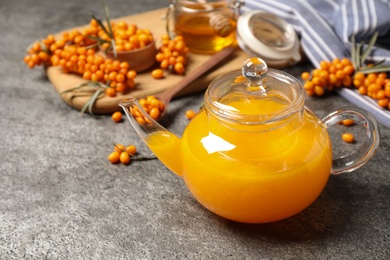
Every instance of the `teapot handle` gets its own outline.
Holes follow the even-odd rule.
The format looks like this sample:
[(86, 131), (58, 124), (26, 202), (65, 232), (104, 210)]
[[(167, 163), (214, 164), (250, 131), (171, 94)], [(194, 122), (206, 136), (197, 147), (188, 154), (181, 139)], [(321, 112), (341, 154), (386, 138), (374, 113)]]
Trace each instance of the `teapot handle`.
[(364, 110), (359, 108), (353, 107), (346, 107), (335, 111), (326, 116), (322, 120), (323, 124), (328, 128), (341, 121), (341, 120), (350, 119), (354, 120), (355, 123), (360, 123), (365, 127), (366, 133), (366, 138), (358, 149), (350, 155), (342, 156), (333, 159), (332, 169), (331, 173), (336, 175), (341, 173), (350, 172), (362, 166), (370, 160), (374, 154), (379, 145), (380, 140), (380, 136), (377, 121), (371, 114)]

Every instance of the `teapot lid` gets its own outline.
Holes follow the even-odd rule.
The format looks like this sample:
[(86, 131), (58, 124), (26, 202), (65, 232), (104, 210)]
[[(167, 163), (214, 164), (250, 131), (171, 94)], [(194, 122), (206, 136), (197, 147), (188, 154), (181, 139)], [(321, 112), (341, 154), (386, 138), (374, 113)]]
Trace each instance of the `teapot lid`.
[(297, 79), (291, 75), (280, 70), (268, 68), (266, 62), (260, 58), (253, 57), (246, 60), (243, 65), (241, 70), (232, 71), (218, 77), (212, 81), (205, 94), (205, 107), (220, 118), (227, 121), (232, 121), (247, 124), (261, 124), (268, 123), (286, 118), (292, 114), (297, 112), (303, 110), (304, 98), (303, 88)]

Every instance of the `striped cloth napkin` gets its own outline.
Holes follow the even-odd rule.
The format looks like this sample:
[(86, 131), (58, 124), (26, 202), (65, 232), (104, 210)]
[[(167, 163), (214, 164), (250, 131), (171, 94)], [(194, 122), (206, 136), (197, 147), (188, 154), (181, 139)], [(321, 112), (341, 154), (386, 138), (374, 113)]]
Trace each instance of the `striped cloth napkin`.
[[(351, 38), (354, 34), (356, 42), (368, 42), (375, 31), (380, 34), (369, 58), (374, 62), (378, 62), (386, 59), (385, 64), (390, 65), (390, 0), (384, 0), (272, 0), (245, 0), (245, 5), (241, 7), (242, 13), (251, 10), (260, 10), (275, 14), (283, 19), (292, 25), (299, 36), (302, 48), (308, 58), (315, 67), (319, 67), (320, 61), (325, 60), (331, 61), (334, 58), (350, 57), (351, 43)], [(366, 110), (373, 114), (379, 122), (390, 128), (390, 111), (382, 108), (377, 105), (375, 100), (367, 96), (360, 95), (356, 90), (344, 88), (339, 90), (339, 94), (357, 106)]]

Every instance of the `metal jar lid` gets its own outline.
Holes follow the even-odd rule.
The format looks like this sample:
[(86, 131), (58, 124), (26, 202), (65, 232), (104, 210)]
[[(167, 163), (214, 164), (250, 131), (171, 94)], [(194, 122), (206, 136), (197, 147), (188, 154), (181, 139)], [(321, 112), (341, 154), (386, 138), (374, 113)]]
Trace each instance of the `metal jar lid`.
[(273, 14), (261, 11), (249, 11), (239, 16), (237, 23), (237, 33), (238, 43), (242, 49), (250, 55), (260, 57), (266, 61), (269, 66), (276, 67), (283, 67), (295, 64), (302, 59), (299, 50), (299, 40), (292, 26), (281, 18)]

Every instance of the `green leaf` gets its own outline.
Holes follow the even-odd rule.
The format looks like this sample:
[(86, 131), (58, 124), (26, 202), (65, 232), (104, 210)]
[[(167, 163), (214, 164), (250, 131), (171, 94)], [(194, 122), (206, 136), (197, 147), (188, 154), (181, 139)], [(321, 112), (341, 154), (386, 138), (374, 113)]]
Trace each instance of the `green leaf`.
[(111, 40), (111, 45), (113, 52), (115, 58), (117, 58), (117, 53), (114, 39)]
[(88, 108), (88, 112), (92, 115), (94, 115), (93, 110), (93, 106), (98, 98), (102, 92), (104, 90), (100, 89), (99, 89), (95, 91), (95, 92), (87, 102), (85, 103), (80, 112), (81, 112), (82, 115)]
[(103, 30), (107, 36), (111, 39), (110, 41), (104, 40), (97, 37), (89, 37), (97, 41), (99, 45), (101, 45), (105, 43), (110, 43), (110, 47), (105, 50), (106, 53), (109, 49), (112, 49), (115, 59), (117, 56), (117, 54), (115, 42), (114, 35), (111, 24), (110, 19), (109, 9), (108, 8), (105, 0), (102, 0), (103, 7), (104, 9), (107, 26), (105, 26), (103, 22), (92, 14), (91, 15), (91, 16), (98, 24)]
[(351, 58), (354, 68), (359, 68), (359, 65), (357, 60), (356, 59), (356, 54), (357, 50), (356, 46), (355, 37), (356, 36), (352, 35), (352, 39), (351, 54)]
[(363, 53), (361, 57), (361, 64), (365, 64), (364, 63), (367, 57), (372, 50), (372, 48), (374, 45), (376, 41), (378, 36), (378, 32), (375, 32), (371, 38), (368, 44), (368, 45)]
[[(80, 112), (83, 114), (86, 110), (92, 115), (93, 115), (93, 111), (92, 109), (97, 100), (105, 94), (105, 89), (110, 87), (100, 82), (91, 81), (87, 81), (67, 90), (60, 92), (60, 94), (71, 93), (72, 93), (69, 98), (68, 100), (71, 100), (77, 97), (82, 97), (91, 96), (88, 100), (83, 106)], [(109, 84), (109, 81), (106, 83)]]
[(109, 9), (108, 8), (105, 0), (102, 0), (104, 8), (106, 18), (107, 26), (109, 30), (110, 34), (109, 35), (111, 39), (114, 39), (113, 31), (111, 26), (110, 19)]
[(356, 49), (356, 57), (355, 57), (357, 64), (357, 69), (361, 67), (363, 63), (361, 61), (360, 55), (362, 44), (358, 43), (360, 44), (357, 44)]
[(98, 24), (107, 35), (111, 38), (112, 38), (110, 33), (104, 25), (102, 21), (94, 16), (92, 13), (91, 16)]
[(87, 35), (88, 38), (96, 41), (100, 44), (107, 43), (111, 43), (111, 42), (101, 38), (90, 35)]
[[(94, 88), (108, 88), (108, 86), (100, 82), (91, 81), (87, 81), (80, 84), (75, 87), (65, 90), (59, 93), (62, 94), (70, 92), (74, 92), (80, 89), (87, 87), (89, 87), (89, 89)], [(91, 91), (90, 89), (89, 91)]]
[(365, 67), (360, 69), (359, 71), (365, 73), (365, 74), (369, 73), (384, 72), (390, 71), (390, 65), (385, 65), (383, 66), (379, 65), (381, 66)]

